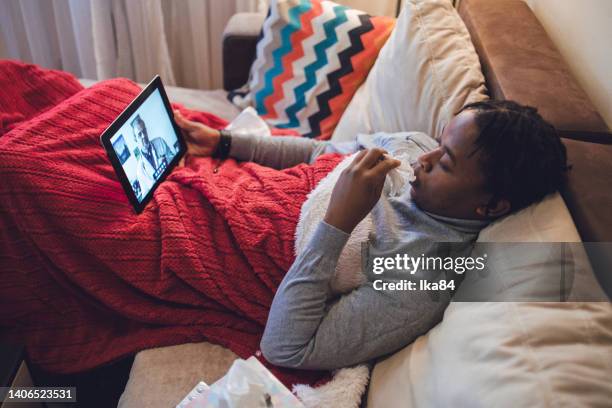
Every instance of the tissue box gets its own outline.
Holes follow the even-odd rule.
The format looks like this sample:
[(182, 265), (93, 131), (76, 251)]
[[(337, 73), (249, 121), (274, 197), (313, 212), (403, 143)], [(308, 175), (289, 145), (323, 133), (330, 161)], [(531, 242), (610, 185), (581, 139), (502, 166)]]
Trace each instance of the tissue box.
[(265, 408), (271, 407), (280, 408), (304, 408), (303, 404), (268, 370), (253, 356), (246, 360), (238, 359), (234, 362), (225, 376), (216, 382), (210, 387), (203, 382), (198, 383), (190, 393), (178, 404), (176, 408), (236, 408), (240, 407)]

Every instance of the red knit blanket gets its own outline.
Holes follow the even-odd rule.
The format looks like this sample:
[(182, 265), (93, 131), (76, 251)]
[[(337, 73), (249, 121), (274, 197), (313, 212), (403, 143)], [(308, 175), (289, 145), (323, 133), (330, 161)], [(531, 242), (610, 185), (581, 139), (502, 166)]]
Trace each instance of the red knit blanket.
[[(129, 80), (113, 79), (84, 90), (71, 75), (6, 61), (0, 64), (0, 316), (3, 337), (24, 342), (31, 361), (45, 369), (63, 373), (86, 370), (147, 348), (191, 342), (208, 341), (228, 347), (243, 358), (256, 353), (275, 289), (293, 261), (294, 233), (302, 203), (316, 184), (338, 163), (338, 156), (323, 157), (313, 165), (300, 165), (282, 172), (254, 164), (226, 160), (215, 175), (215, 161), (205, 158), (190, 159), (187, 167), (176, 169), (158, 189), (143, 213), (135, 215), (99, 141), (99, 136), (141, 89)], [(275, 373), (286, 383), (317, 381), (323, 374), (276, 369)], [(218, 128), (226, 123), (213, 115), (182, 109), (186, 116)]]

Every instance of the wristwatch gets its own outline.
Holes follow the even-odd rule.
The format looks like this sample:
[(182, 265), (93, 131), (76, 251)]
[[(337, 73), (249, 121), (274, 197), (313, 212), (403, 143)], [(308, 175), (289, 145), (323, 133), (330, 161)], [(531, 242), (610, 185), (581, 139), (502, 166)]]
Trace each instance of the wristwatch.
[(213, 154), (213, 158), (226, 159), (229, 155), (231, 147), (231, 132), (223, 128), (220, 132), (220, 139), (216, 149)]

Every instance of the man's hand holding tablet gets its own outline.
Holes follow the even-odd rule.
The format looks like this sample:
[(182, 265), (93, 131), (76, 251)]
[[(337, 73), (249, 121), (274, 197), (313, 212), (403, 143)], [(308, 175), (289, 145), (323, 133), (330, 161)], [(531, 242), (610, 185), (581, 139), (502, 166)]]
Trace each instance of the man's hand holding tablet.
[[(175, 121), (182, 131), (183, 136), (187, 146), (187, 154), (189, 155), (206, 157), (211, 156), (215, 153), (218, 147), (221, 136), (220, 131), (198, 122), (188, 120), (177, 110), (173, 111)], [(179, 164), (180, 165), (184, 165), (184, 157)]]

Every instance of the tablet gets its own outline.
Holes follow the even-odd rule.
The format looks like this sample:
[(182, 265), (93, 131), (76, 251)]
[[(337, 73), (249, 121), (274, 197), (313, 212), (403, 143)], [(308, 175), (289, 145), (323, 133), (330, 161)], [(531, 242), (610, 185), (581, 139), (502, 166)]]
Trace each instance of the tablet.
[(177, 164), (186, 151), (186, 147), (179, 128), (174, 120), (171, 107), (159, 76), (156, 76), (135, 99), (104, 132), (101, 136), (101, 142), (104, 147), (129, 200), (137, 213), (140, 213), (151, 199), (155, 190)]

